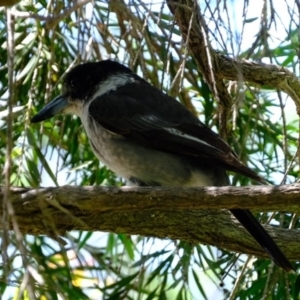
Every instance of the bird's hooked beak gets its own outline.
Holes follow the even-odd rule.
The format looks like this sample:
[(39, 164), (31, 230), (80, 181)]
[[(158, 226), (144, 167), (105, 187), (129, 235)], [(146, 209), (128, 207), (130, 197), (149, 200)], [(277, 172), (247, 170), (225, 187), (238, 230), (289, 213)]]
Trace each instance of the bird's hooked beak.
[(48, 119), (58, 114), (69, 105), (68, 101), (68, 97), (65, 95), (60, 95), (54, 99), (44, 107), (31, 119), (31, 123), (35, 123), (43, 121)]

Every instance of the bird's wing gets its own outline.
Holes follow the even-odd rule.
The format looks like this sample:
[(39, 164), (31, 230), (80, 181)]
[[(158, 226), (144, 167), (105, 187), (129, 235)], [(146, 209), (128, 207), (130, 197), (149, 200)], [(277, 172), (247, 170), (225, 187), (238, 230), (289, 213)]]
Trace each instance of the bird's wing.
[(149, 148), (153, 148), (158, 150), (191, 157), (220, 166), (224, 168), (241, 174), (260, 182), (264, 182), (264, 180), (246, 166), (239, 161), (236, 155), (225, 141), (217, 134), (203, 124), (183, 106), (179, 102), (146, 83), (138, 82), (120, 87), (116, 90), (98, 97), (92, 101), (89, 107), (89, 114), (100, 126), (115, 134), (120, 135), (129, 140)]

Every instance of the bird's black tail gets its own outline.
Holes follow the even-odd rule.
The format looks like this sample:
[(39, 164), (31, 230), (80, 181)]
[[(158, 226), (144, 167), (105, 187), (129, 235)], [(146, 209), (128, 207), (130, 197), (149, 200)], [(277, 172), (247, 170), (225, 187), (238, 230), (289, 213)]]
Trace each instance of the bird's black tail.
[(270, 236), (249, 210), (236, 209), (232, 209), (231, 212), (235, 217), (246, 229), (258, 243), (269, 255), (271, 257), (275, 264), (287, 271), (293, 271), (294, 269), (289, 261)]

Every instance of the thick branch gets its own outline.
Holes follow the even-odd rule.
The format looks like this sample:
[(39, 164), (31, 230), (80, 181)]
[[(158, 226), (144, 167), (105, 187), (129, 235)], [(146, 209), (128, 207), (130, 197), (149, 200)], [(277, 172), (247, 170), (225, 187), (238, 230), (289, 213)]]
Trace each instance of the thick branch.
[[(235, 220), (225, 211), (219, 209), (242, 208), (247, 208), (260, 211), (275, 210), (294, 212), (299, 212), (299, 184), (277, 187), (261, 186), (239, 187), (178, 188), (146, 187), (140, 188), (130, 187), (117, 188), (109, 187), (67, 187), (35, 189), (12, 188), (11, 193), (11, 199), (20, 228), (26, 233), (54, 235), (58, 234), (63, 235), (65, 231), (74, 230), (105, 231), (149, 236), (184, 240), (193, 243), (199, 243), (208, 244), (238, 252), (253, 254), (259, 256), (267, 256), (264, 252)], [(300, 234), (299, 230), (288, 230), (269, 226), (265, 227), (290, 259), (300, 259), (300, 252), (298, 244)], [(4, 201), (1, 193), (0, 200)]]
[[(194, 0), (173, 0), (168, 2), (169, 7), (174, 16), (177, 23), (185, 39), (189, 36), (188, 45), (200, 69), (214, 94), (213, 84), (209, 74), (213, 73), (216, 78), (216, 85), (219, 96), (225, 106), (228, 105), (227, 93), (224, 87), (221, 79), (236, 80), (238, 81), (242, 80), (257, 85), (280, 90), (286, 92), (294, 101), (297, 107), (298, 114), (300, 114), (300, 80), (291, 72), (287, 69), (276, 65), (267, 64), (252, 62), (245, 60), (239, 60), (224, 56), (213, 49), (207, 41), (205, 20), (201, 14), (199, 9)], [(211, 58), (213, 70), (211, 70), (207, 60)], [(189, 25), (191, 19), (193, 19), (193, 23), (188, 33)]]
[(225, 84), (219, 75), (216, 69), (215, 58), (216, 53), (212, 48), (209, 42), (207, 27), (199, 9), (197, 2), (192, 0), (180, 0), (176, 1), (172, 1), (168, 2), (170, 10), (174, 15), (176, 22), (179, 27), (183, 37), (187, 43), (194, 57), (200, 71), (204, 77), (214, 96), (218, 101), (220, 113), (219, 114), (220, 126), (219, 131), (222, 138), (227, 139), (227, 122), (229, 117), (232, 101)]
[(276, 89), (283, 91), (289, 95), (294, 101), (297, 107), (298, 113), (300, 112), (300, 81), (295, 75), (286, 68), (280, 66), (269, 64), (259, 63), (247, 60), (239, 60), (230, 58), (220, 54), (215, 55), (216, 66), (217, 64), (217, 70), (222, 78), (233, 80), (243, 80), (255, 85), (262, 86), (266, 88), (271, 88)]

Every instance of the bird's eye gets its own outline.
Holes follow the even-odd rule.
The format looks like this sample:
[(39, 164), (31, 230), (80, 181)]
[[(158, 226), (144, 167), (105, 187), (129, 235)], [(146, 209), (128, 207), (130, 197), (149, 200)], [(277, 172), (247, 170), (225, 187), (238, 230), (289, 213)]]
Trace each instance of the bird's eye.
[(71, 80), (70, 82), (70, 86), (73, 88), (77, 87), (76, 86), (76, 81), (75, 80)]

